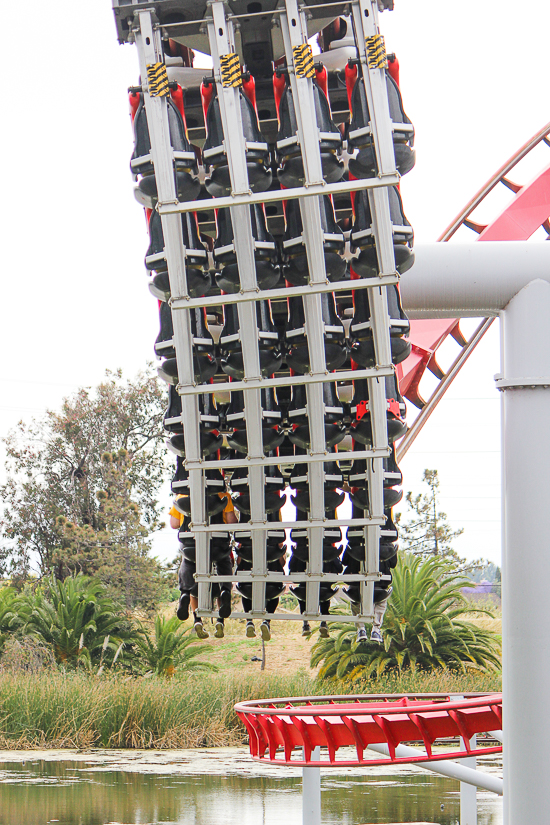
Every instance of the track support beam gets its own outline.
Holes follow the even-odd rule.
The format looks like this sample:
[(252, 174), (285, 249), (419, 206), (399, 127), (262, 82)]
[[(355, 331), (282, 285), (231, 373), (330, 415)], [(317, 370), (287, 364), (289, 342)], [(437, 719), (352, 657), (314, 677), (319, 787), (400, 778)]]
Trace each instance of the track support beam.
[[(502, 394), (503, 585), (502, 590), (503, 625), (503, 729), (506, 735), (506, 747), (504, 751), (504, 780), (505, 784), (504, 825), (545, 825), (548, 821), (548, 789), (550, 785), (550, 763), (545, 754), (546, 743), (550, 738), (550, 717), (544, 711), (544, 701), (550, 682), (550, 653), (548, 641), (548, 582), (550, 578), (550, 508), (547, 501), (550, 484), (550, 350), (547, 339), (548, 321), (550, 314), (550, 283), (535, 279), (519, 291), (501, 313), (502, 376), (497, 376), (497, 385)], [(525, 576), (527, 557), (529, 570), (537, 572), (529, 577), (529, 594), (527, 599), (519, 599), (518, 584)]]

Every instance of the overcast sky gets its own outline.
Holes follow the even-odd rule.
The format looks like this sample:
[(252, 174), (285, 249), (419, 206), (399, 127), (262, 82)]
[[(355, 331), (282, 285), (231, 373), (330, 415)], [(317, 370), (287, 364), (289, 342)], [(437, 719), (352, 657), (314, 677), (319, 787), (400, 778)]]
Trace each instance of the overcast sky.
[[(129, 166), (132, 143), (126, 88), (137, 81), (137, 57), (134, 47), (118, 45), (109, 0), (89, 2), (27, 0), (23, 11), (14, 3), (4, 8), (3, 64), (11, 69), (3, 90), (4, 115), (1, 142), (3, 200), (0, 407), (0, 435), (18, 421), (57, 406), (61, 398), (79, 387), (99, 383), (107, 367), (133, 375), (152, 357), (158, 323), (155, 302), (148, 292), (143, 259), (148, 242), (143, 211), (133, 198)], [(550, 17), (548, 0), (520, 4), (507, 0), (395, 0), (395, 11), (381, 16), (387, 49), (399, 56), (404, 105), (416, 128), (417, 165), (402, 181), (403, 202), (419, 243), (433, 242), (484, 181), (524, 142), (549, 119), (547, 46)], [(402, 464), (406, 489), (419, 490), (424, 467), (439, 469), (443, 506), (454, 526), (466, 528), (455, 547), (468, 558), (483, 556), (500, 560), (499, 407), (492, 376), (498, 371), (498, 329), (495, 323)], [(550, 159), (550, 150), (545, 150), (516, 176), (522, 183)], [(493, 217), (511, 195), (504, 190), (480, 216), (481, 221)], [(160, 556), (171, 556), (175, 538), (168, 533), (155, 544)]]

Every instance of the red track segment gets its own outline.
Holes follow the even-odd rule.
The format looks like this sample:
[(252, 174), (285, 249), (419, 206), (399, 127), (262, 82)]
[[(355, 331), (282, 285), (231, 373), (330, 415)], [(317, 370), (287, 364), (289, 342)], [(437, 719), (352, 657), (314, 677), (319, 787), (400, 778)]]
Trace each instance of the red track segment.
[[(285, 698), (244, 702), (235, 705), (235, 711), (248, 730), (251, 756), (259, 761), (298, 766), (334, 766), (383, 765), (434, 761), (501, 752), (503, 746), (470, 748), (469, 741), (474, 734), (502, 728), (502, 694), (471, 694), (460, 702), (453, 701), (449, 694), (412, 695), (379, 695)], [(439, 738), (462, 737), (466, 748), (434, 754), (432, 748)], [(395, 752), (399, 743), (423, 741), (426, 751), (415, 757), (398, 757)], [(364, 758), (364, 751), (371, 743), (388, 745), (390, 756), (382, 759)], [(355, 747), (356, 758), (336, 759), (336, 752), (343, 747)], [(314, 761), (311, 757), (316, 746), (328, 749), (328, 760)], [(304, 757), (292, 758), (294, 749), (300, 749)]]

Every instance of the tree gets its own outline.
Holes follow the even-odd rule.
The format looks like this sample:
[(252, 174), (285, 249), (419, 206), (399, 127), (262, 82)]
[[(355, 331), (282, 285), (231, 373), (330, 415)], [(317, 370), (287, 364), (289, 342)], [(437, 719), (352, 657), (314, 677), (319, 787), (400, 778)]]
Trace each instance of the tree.
[(176, 616), (166, 619), (158, 615), (155, 620), (153, 638), (144, 631), (138, 643), (143, 659), (150, 672), (157, 675), (171, 677), (174, 673), (176, 668), (180, 667), (186, 670), (217, 670), (216, 666), (208, 662), (196, 661), (196, 657), (209, 649), (209, 644), (198, 644), (197, 636), (189, 635), (193, 628), (184, 629), (180, 621)]
[[(106, 569), (105, 534), (111, 537), (110, 547), (126, 547), (124, 567), (129, 559), (144, 558), (142, 551), (149, 535), (161, 526), (157, 494), (165, 475), (164, 453), (161, 422), (165, 405), (165, 395), (152, 371), (141, 373), (132, 381), (123, 379), (121, 372), (107, 372), (105, 380), (94, 389), (84, 388), (63, 401), (59, 412), (49, 411), (42, 420), (22, 423), (5, 438), (7, 482), (0, 488), (5, 510), (0, 525), (0, 561), (17, 582), (35, 568), (41, 577), (53, 571), (60, 579), (73, 569), (95, 574)], [(79, 541), (68, 541), (67, 523), (73, 524)], [(81, 551), (85, 532), (88, 551), (86, 564)], [(112, 463), (101, 458), (106, 454), (115, 456), (116, 473)], [(126, 537), (123, 542), (120, 534), (126, 531)]]
[(122, 447), (116, 454), (103, 453), (105, 489), (98, 491), (97, 496), (99, 502), (95, 530), (88, 524), (78, 525), (59, 515), (57, 522), (61, 536), (61, 545), (53, 555), (54, 568), (58, 577), (62, 579), (65, 575), (79, 573), (95, 576), (105, 585), (110, 595), (123, 601), (128, 610), (138, 605), (152, 610), (164, 585), (157, 562), (148, 555), (150, 546), (148, 529), (141, 523), (139, 506), (130, 498), (131, 457)]
[(424, 557), (432, 556), (442, 558), (451, 559), (460, 564), (465, 562), (452, 547), (453, 540), (464, 533), (463, 529), (453, 530), (447, 521), (447, 514), (439, 510), (438, 496), (440, 484), (437, 470), (424, 469), (423, 480), (428, 486), (429, 492), (414, 496), (409, 491), (405, 497), (412, 515), (407, 521), (403, 521), (400, 513), (397, 519), (399, 530), (399, 538), (403, 549)]
[(471, 606), (460, 590), (469, 580), (453, 572), (449, 562), (436, 557), (423, 558), (409, 553), (403, 553), (393, 573), (393, 590), (384, 619), (384, 645), (380, 646), (370, 642), (356, 643), (356, 626), (344, 623), (334, 627), (339, 630), (338, 635), (319, 640), (312, 649), (311, 666), (322, 664), (319, 674), (319, 678), (367, 678), (389, 671), (417, 670), (428, 671), (438, 668), (465, 671), (469, 669), (488, 670), (500, 667), (499, 636), (462, 619), (471, 612), (485, 612)]

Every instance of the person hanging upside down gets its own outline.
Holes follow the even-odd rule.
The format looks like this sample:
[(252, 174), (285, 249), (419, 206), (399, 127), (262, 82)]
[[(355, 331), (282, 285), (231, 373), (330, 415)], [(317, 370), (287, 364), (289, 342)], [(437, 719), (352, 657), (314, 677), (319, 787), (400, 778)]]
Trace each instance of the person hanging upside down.
[[(196, 571), (194, 538), (190, 537), (181, 541), (182, 559), (178, 573), (179, 585), (181, 593), (176, 614), (181, 621), (188, 619), (190, 606), (193, 613), (194, 630), (199, 638), (203, 639), (208, 638), (209, 634), (203, 626), (202, 618), (198, 617), (196, 613), (198, 606), (198, 585), (194, 577)], [(231, 583), (222, 583), (221, 587), (214, 584), (213, 593), (217, 597), (219, 616), (216, 622), (215, 634), (216, 638), (224, 638), (224, 620), (231, 614), (231, 596), (232, 588)], [(215, 562), (217, 575), (231, 576), (233, 572), (232, 554), (228, 546), (228, 552), (217, 558)], [(173, 505), (169, 512), (171, 528), (180, 530), (184, 524), (189, 522), (188, 518)], [(220, 493), (220, 498), (227, 497), (227, 504), (223, 511), (223, 523), (237, 523), (232, 501), (229, 495), (225, 493)]]

